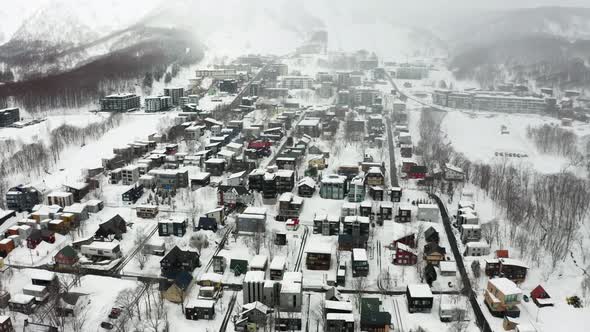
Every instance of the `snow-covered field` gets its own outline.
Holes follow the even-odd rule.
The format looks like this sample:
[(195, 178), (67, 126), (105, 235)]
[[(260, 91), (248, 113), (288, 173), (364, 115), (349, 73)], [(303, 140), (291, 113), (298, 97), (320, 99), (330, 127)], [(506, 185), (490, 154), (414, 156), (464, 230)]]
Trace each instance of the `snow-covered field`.
[[(441, 128), (449, 141), (457, 152), (465, 154), (469, 160), (476, 162), (492, 163), (503, 162), (506, 157), (496, 156), (496, 152), (507, 153), (528, 154), (526, 158), (508, 158), (509, 162), (520, 163), (529, 166), (543, 173), (555, 173), (565, 169), (575, 172), (584, 177), (584, 170), (571, 164), (567, 158), (540, 153), (531, 140), (527, 138), (527, 126), (536, 127), (545, 124), (559, 124), (557, 119), (544, 116), (517, 114), (483, 113), (455, 111), (446, 113)], [(590, 125), (577, 123), (573, 128), (574, 132), (580, 136), (587, 136), (590, 132)], [(508, 134), (501, 134), (501, 126), (506, 126), (509, 132)]]

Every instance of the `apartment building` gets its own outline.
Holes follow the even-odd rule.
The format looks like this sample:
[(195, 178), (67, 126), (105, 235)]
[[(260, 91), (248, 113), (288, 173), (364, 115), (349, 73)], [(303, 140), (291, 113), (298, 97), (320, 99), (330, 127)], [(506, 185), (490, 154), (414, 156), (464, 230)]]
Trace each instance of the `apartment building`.
[(136, 109), (140, 109), (140, 97), (134, 94), (128, 93), (124, 94), (117, 94), (109, 95), (101, 99), (100, 102), (101, 110), (109, 112), (125, 112)]

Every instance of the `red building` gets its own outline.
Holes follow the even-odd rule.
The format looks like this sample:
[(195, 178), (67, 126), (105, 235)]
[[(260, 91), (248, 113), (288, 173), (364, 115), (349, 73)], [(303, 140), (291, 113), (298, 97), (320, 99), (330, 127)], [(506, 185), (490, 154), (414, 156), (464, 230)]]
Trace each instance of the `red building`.
[(549, 295), (541, 285), (538, 285), (536, 288), (531, 291), (530, 295), (534, 303), (539, 307), (553, 306), (554, 304)]
[(43, 241), (50, 243), (54, 243), (55, 241), (55, 237), (54, 232), (45, 229), (43, 230), (34, 229), (31, 233), (27, 239), (27, 247), (30, 249), (34, 249)]
[(408, 234), (410, 235), (406, 235), (398, 239), (393, 242), (393, 245), (396, 249), (398, 243), (401, 243), (411, 248), (416, 248), (415, 238), (415, 234)]
[(415, 265), (417, 262), (417, 254), (415, 250), (406, 245), (402, 243), (398, 243), (396, 248), (396, 252), (394, 260), (393, 259), (393, 264), (398, 265)]
[(79, 258), (77, 253), (71, 246), (67, 246), (62, 249), (54, 256), (54, 260), (56, 264), (62, 265), (66, 265), (70, 266), (78, 262)]
[(425, 166), (411, 166), (409, 169), (408, 174), (408, 178), (413, 179), (424, 179), (426, 176), (427, 171), (427, 167)]

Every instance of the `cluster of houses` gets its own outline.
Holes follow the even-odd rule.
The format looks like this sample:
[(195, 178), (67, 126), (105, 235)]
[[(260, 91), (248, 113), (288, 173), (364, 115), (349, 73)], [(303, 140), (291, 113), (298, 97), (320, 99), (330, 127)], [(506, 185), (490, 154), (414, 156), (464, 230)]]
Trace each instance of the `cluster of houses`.
[(458, 204), (457, 212), (456, 216), (457, 226), (460, 232), (461, 241), (464, 243), (465, 247), (464, 256), (486, 256), (490, 254), (490, 245), (484, 240), (482, 240), (481, 228), (479, 218), (473, 202), (466, 200), (461, 200)]
[(8, 293), (2, 300), (2, 302), (6, 301), (8, 302), (8, 306), (11, 311), (18, 312), (28, 315), (34, 313), (38, 306), (46, 303), (51, 293), (55, 294), (59, 286), (59, 281), (54, 272), (42, 270), (35, 270), (31, 278), (31, 282), (32, 283), (22, 288), (22, 293), (12, 295)]
[[(360, 313), (355, 314), (353, 310), (353, 303), (343, 300), (338, 291), (333, 288), (329, 288), (325, 295), (324, 305), (325, 331), (340, 331), (353, 332), (359, 329), (363, 331), (388, 331), (392, 323), (390, 313), (383, 310), (383, 303), (379, 298), (373, 297), (362, 297), (360, 300)], [(360, 319), (356, 318), (360, 315)]]
[(6, 193), (7, 205), (16, 211), (28, 211), (27, 216), (6, 229), (4, 233), (0, 234), (0, 256), (5, 257), (17, 247), (26, 245), (27, 249), (36, 249), (42, 242), (54, 244), (56, 240), (56, 234), (64, 235), (76, 228), (83, 222), (88, 219), (90, 213), (96, 213), (102, 210), (104, 206), (102, 201), (94, 199), (81, 202), (93, 187), (93, 181), (77, 182), (65, 184), (62, 191), (54, 191), (48, 194), (34, 186), (22, 185), (12, 188)]

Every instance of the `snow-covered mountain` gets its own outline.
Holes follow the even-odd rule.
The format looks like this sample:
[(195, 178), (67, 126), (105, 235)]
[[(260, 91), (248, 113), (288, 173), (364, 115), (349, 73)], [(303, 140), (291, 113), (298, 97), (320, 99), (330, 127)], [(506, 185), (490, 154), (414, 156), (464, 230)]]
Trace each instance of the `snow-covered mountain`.
[(452, 44), (452, 57), (451, 66), (459, 77), (478, 80), (481, 85), (490, 86), (502, 81), (515, 80), (531, 84), (548, 85), (557, 85), (567, 88), (579, 88), (590, 84), (590, 69), (587, 65), (587, 55), (590, 49), (590, 8), (580, 8), (545, 7), (496, 12), (481, 13), (474, 17), (466, 17), (462, 20), (463, 24), (460, 28), (452, 24), (448, 24), (445, 29), (439, 29)]
[[(548, 7), (541, 7), (537, 8), (531, 8), (495, 11), (479, 11), (472, 13), (463, 13), (461, 17), (456, 17), (441, 21), (436, 30), (442, 38), (447, 40), (454, 46), (462, 48), (488, 44), (511, 39), (517, 39), (530, 36), (540, 36), (558, 38), (572, 42), (578, 40), (585, 40), (590, 39), (590, 8)], [(462, 24), (457, 24), (458, 20)]]
[(9, 41), (23, 41), (32, 42), (41, 41), (47, 44), (78, 44), (94, 37), (108, 34), (143, 18), (145, 14), (153, 9), (162, 0), (142, 0), (140, 7), (134, 1), (110, 0), (95, 1), (91, 0), (30, 0), (26, 1), (12, 0), (3, 0), (0, 15), (1, 19), (0, 24), (0, 43), (5, 43)]

